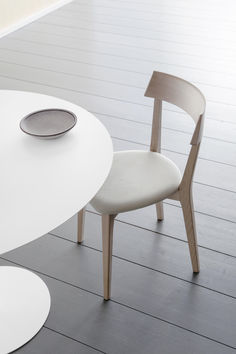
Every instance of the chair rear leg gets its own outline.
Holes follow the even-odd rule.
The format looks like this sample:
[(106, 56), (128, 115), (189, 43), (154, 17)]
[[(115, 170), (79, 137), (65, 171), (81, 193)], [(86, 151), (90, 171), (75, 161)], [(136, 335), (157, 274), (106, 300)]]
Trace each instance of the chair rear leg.
[(158, 202), (156, 205), (157, 220), (160, 221), (164, 219), (164, 213), (163, 202), (161, 201), (162, 202)]
[(196, 231), (195, 220), (193, 204), (192, 194), (191, 192), (189, 193), (185, 193), (187, 194), (181, 196), (180, 200), (182, 207), (185, 224), (186, 231), (187, 235), (190, 254), (192, 264), (193, 272), (197, 274), (200, 270), (199, 259), (197, 241), (197, 236)]
[(85, 207), (78, 212), (77, 219), (77, 241), (79, 244), (83, 242), (84, 240), (84, 232), (85, 216)]
[(110, 299), (111, 291), (111, 287), (112, 265), (112, 258), (113, 236), (113, 232), (115, 215), (102, 214), (102, 230), (103, 252), (103, 273), (104, 295), (104, 300), (108, 300)]

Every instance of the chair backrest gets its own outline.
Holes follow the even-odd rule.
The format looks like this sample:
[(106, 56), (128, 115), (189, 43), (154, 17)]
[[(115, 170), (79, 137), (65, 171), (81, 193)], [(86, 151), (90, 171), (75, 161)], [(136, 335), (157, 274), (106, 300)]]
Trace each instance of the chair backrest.
[(205, 98), (199, 89), (190, 83), (180, 78), (160, 72), (154, 71), (145, 93), (145, 96), (154, 98), (154, 105), (152, 131), (150, 150), (153, 151), (160, 152), (161, 148), (161, 127), (162, 105), (162, 101), (165, 101), (175, 105), (182, 109), (192, 117), (196, 125), (191, 142), (192, 147), (189, 156), (186, 166), (182, 182), (182, 184), (191, 184), (192, 179), (197, 158), (203, 130), (205, 108), (206, 104)]

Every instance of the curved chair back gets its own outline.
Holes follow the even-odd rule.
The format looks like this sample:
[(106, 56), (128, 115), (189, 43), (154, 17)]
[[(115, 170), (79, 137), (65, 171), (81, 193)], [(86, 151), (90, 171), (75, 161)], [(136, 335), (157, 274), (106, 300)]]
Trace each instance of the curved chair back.
[(200, 90), (189, 82), (175, 76), (159, 72), (154, 71), (147, 88), (144, 96), (155, 98), (162, 101), (166, 101), (175, 105), (182, 109), (192, 117), (197, 124), (199, 116), (203, 114), (205, 110), (205, 99), (203, 95)]
[(189, 155), (182, 182), (181, 184), (191, 184), (200, 144), (202, 136), (206, 103), (205, 98), (199, 89), (187, 81), (172, 75), (154, 71), (151, 78), (145, 93), (145, 96), (154, 98), (154, 107), (152, 129), (152, 134), (150, 148), (151, 151), (161, 152), (161, 126), (162, 104), (162, 100), (175, 105), (182, 109), (192, 117), (196, 125), (191, 141), (192, 148)]

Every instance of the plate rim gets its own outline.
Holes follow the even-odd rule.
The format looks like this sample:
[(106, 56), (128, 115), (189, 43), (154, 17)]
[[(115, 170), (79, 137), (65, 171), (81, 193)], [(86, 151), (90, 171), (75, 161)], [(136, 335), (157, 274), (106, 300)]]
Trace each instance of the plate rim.
[[(55, 108), (45, 108), (47, 109), (42, 109), (34, 111), (28, 114), (21, 119), (19, 125), (21, 130), (25, 133), (31, 136), (40, 137), (54, 137), (62, 135), (66, 133), (72, 129), (76, 124), (78, 119), (75, 113), (67, 109)], [(34, 134), (27, 131), (22, 127), (22, 122), (24, 121), (32, 115), (36, 113), (47, 112), (49, 111), (61, 111), (66, 112), (72, 115), (74, 119), (74, 122), (72, 126), (65, 130), (61, 132), (52, 134)]]

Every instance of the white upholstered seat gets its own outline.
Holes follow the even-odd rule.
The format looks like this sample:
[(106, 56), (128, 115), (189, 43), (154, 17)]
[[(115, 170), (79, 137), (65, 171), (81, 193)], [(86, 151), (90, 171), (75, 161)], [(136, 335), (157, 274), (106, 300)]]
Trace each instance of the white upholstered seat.
[(181, 181), (181, 175), (177, 166), (170, 160), (161, 154), (154, 152), (133, 150), (135, 151), (124, 151), (114, 153), (113, 165), (109, 175), (103, 186), (91, 202), (92, 206), (99, 212), (103, 214), (114, 214), (144, 207), (161, 201), (175, 192), (176, 192)]
[[(188, 241), (193, 272), (198, 273), (200, 269), (197, 242), (192, 193), (192, 182), (203, 131), (204, 115), (206, 102), (204, 97), (197, 87), (182, 79), (168, 74), (154, 71), (144, 96), (153, 98), (154, 102), (150, 151), (123, 151), (114, 154), (114, 159), (111, 171), (103, 186), (94, 198), (91, 203), (96, 210), (102, 214), (103, 265), (104, 299), (110, 299), (112, 266), (112, 250), (114, 221), (117, 214), (155, 204), (158, 222), (164, 219), (163, 200), (168, 198), (179, 202), (182, 208)], [(173, 104), (183, 110), (191, 116), (195, 123), (195, 127), (191, 142), (191, 148), (182, 177), (176, 165), (166, 157), (160, 154), (161, 148), (161, 135), (162, 105), (163, 101)], [(83, 242), (84, 232), (85, 208), (78, 213), (78, 243)], [(173, 111), (173, 120), (175, 115)]]

